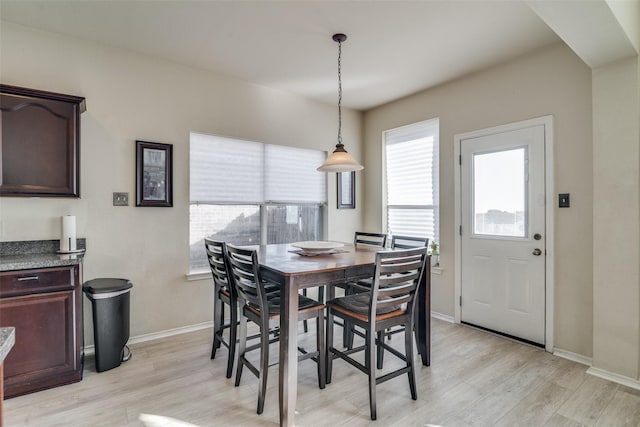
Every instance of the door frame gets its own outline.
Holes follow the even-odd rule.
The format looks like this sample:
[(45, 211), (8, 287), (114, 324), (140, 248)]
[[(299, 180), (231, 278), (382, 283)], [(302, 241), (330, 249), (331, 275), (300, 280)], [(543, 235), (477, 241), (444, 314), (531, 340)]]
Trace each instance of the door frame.
[(545, 271), (545, 350), (553, 353), (554, 319), (554, 185), (554, 171), (553, 116), (549, 115), (512, 123), (454, 135), (454, 257), (454, 323), (461, 323), (461, 309), (460, 305), (461, 289), (461, 255), (462, 241), (460, 233), (462, 204), (461, 199), (461, 167), (460, 160), (462, 140), (522, 129), (533, 126), (543, 125), (545, 142), (544, 152), (545, 170), (545, 224), (546, 232)]

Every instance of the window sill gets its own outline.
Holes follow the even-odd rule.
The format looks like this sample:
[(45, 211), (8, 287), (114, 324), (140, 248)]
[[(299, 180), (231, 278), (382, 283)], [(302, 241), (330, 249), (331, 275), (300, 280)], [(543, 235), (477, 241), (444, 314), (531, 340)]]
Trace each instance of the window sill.
[(210, 279), (212, 278), (211, 273), (210, 271), (192, 271), (188, 273), (187, 272), (186, 277), (187, 281), (196, 281)]

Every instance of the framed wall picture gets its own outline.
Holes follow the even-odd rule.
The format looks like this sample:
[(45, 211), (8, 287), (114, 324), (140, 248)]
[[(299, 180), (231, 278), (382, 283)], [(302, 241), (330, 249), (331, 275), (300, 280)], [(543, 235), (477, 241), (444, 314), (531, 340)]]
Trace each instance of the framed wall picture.
[(337, 173), (337, 209), (355, 209), (356, 205), (355, 201), (356, 197), (355, 182), (356, 182), (355, 171), (350, 172), (341, 172)]
[(172, 145), (159, 143), (140, 141), (136, 141), (136, 206), (143, 207), (173, 207), (172, 173)]

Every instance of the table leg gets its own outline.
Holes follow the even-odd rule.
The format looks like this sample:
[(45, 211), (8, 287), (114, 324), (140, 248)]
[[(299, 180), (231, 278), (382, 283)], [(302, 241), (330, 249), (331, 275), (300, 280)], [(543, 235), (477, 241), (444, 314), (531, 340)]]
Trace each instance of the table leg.
[(424, 366), (430, 366), (430, 325), (431, 321), (430, 310), (430, 297), (431, 293), (430, 276), (430, 257), (427, 258), (417, 296), (418, 300), (417, 306), (418, 314), (417, 323), (415, 326), (415, 332), (418, 349)]
[(284, 285), (281, 292), (280, 335), (279, 366), (279, 382), (280, 426), (293, 426), (295, 421), (294, 418), (297, 394), (297, 345), (298, 301), (298, 286), (293, 282), (291, 277), (285, 277)]

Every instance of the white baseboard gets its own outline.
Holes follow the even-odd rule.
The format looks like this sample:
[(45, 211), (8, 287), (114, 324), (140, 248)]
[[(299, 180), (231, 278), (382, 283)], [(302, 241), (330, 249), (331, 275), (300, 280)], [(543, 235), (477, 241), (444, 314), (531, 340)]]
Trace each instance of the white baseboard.
[[(190, 332), (213, 327), (213, 321), (209, 321), (198, 324), (176, 328), (152, 333), (135, 336), (129, 339), (128, 344), (135, 344), (159, 339)], [(431, 316), (433, 317), (447, 322), (454, 323), (454, 317), (431, 311)], [(84, 355), (93, 355), (95, 352), (95, 345), (89, 345), (84, 347)]]
[(553, 355), (566, 359), (588, 366), (592, 366), (592, 358), (579, 354), (565, 350), (556, 348), (553, 351)]
[[(209, 321), (198, 324), (181, 327), (162, 331), (146, 334), (136, 336), (129, 339), (128, 344), (135, 344), (159, 339), (181, 334), (197, 331), (199, 330), (213, 327), (213, 321)], [(84, 355), (91, 355), (95, 353), (95, 345), (84, 346)]]
[(600, 378), (607, 380), (638, 390), (640, 390), (640, 380), (635, 379), (628, 377), (604, 370), (598, 368), (590, 367), (587, 371), (587, 373)]
[(431, 312), (431, 317), (444, 321), (451, 323), (455, 323), (454, 318), (451, 316), (436, 312), (432, 311)]

